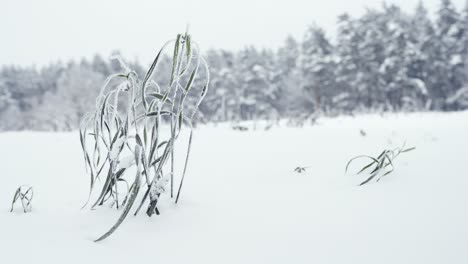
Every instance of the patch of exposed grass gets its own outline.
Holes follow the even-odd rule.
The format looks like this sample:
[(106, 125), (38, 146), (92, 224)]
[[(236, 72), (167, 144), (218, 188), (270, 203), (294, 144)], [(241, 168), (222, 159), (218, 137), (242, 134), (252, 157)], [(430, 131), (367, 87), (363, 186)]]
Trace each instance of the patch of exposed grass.
[(400, 148), (390, 149), (386, 149), (381, 152), (377, 157), (367, 156), (369, 155), (363, 155), (357, 156), (349, 160), (347, 164), (345, 169), (345, 173), (347, 173), (350, 166), (353, 162), (359, 159), (367, 159), (371, 162), (362, 167), (356, 174), (367, 174), (367, 178), (362, 182), (358, 185), (360, 186), (364, 185), (370, 182), (374, 179), (378, 182), (384, 177), (392, 173), (395, 169), (394, 161), (400, 154), (405, 153), (411, 151), (416, 148), (414, 147), (405, 148), (405, 144)]
[(11, 208), (10, 212), (13, 212), (15, 203), (19, 200), (21, 201), (22, 206), (24, 213), (30, 212), (32, 210), (32, 206), (31, 204), (33, 197), (34, 192), (32, 187), (27, 185), (23, 185), (19, 187), (18, 187), (14, 194), (11, 206)]

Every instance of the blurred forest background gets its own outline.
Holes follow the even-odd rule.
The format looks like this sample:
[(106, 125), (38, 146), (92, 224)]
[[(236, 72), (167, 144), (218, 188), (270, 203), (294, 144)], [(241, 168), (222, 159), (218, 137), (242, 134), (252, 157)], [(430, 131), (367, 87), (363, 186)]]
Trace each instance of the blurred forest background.
[[(457, 10), (450, 0), (442, 0), (435, 15), (430, 14), (421, 2), (412, 13), (403, 12), (398, 6), (385, 4), (379, 9), (369, 9), (361, 17), (351, 17), (346, 14), (339, 16), (336, 35), (332, 40), (317, 24), (307, 28), (302, 39), (287, 38), (279, 49), (275, 50), (248, 47), (236, 52), (221, 49), (206, 50), (204, 54), (211, 70), (211, 86), (206, 98), (200, 109), (199, 122), (235, 122), (243, 120), (262, 119), (274, 120), (282, 118), (303, 120), (322, 115), (329, 116), (370, 112), (423, 111), (460, 111), (468, 108), (468, 4), (463, 10)], [(56, 131), (77, 129), (81, 116), (94, 108), (96, 97), (107, 76), (122, 71), (117, 61), (95, 55), (92, 60), (71, 61), (41, 66), (22, 67), (5, 65), (0, 68), (0, 130), (52, 130)], [(147, 68), (136, 61), (126, 61), (140, 76), (144, 75)], [(168, 55), (161, 63), (162, 72), (170, 72), (171, 61)]]

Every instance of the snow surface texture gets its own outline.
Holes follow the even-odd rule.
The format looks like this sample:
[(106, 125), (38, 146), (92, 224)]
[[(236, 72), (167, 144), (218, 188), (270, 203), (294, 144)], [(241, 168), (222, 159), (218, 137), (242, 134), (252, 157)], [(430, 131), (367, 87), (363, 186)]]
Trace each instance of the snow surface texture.
[[(2, 168), (0, 194), (0, 263), (203, 263), (440, 263), (468, 263), (468, 172), (468, 112), (444, 114), (439, 113), (350, 117), (320, 119), (316, 125), (302, 128), (274, 127), (269, 130), (234, 131), (226, 126), (204, 126), (197, 129), (183, 197), (178, 205), (162, 200), (159, 207), (161, 215), (149, 218), (144, 215), (130, 216), (111, 238), (101, 243), (91, 242), (112, 225), (121, 213), (104, 206), (94, 211), (80, 209), (87, 197), (89, 180), (85, 173), (78, 133), (0, 133)], [(360, 187), (356, 186), (362, 178), (352, 175), (344, 175), (344, 167), (349, 159), (360, 154), (378, 155), (384, 148), (400, 146), (406, 140), (408, 146), (417, 146), (416, 150), (401, 155), (395, 162), (396, 171), (379, 182)], [(23, 183), (34, 187), (35, 195), (32, 213), (25, 214), (18, 208), (12, 213), (8, 212), (15, 189)], [(293, 171), (296, 166), (309, 166), (307, 172), (299, 174)], [(366, 136), (361, 136), (360, 129), (366, 131)]]

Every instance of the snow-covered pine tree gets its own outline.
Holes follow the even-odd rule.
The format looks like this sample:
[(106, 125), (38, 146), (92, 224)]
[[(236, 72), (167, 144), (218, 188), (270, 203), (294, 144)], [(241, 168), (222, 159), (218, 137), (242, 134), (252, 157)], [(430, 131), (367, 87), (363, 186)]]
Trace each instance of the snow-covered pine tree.
[(380, 76), (380, 82), (385, 93), (385, 97), (384, 102), (386, 110), (392, 109), (397, 110), (413, 110), (422, 109), (425, 103), (419, 99), (427, 95), (424, 83), (419, 79), (410, 75), (412, 62), (420, 58), (420, 54), (419, 47), (413, 42), (410, 29), (412, 24), (411, 18), (398, 7), (394, 5), (386, 6), (385, 4), (381, 17), (379, 28), (382, 41), (387, 44), (384, 47), (384, 60), (380, 66), (379, 70)]
[(466, 1), (465, 5), (461, 13), (460, 18), (458, 22), (458, 37), (457, 35), (458, 43), (458, 52), (462, 55), (462, 59), (465, 64), (468, 60), (468, 1)]
[(463, 86), (463, 79), (460, 75), (460, 69), (463, 69), (463, 63), (461, 55), (457, 51), (460, 15), (455, 8), (450, 0), (441, 0), (437, 13), (435, 32), (435, 37), (433, 40), (434, 48), (430, 53), (430, 59), (432, 66), (432, 70), (430, 74), (430, 82), (429, 91), (433, 100), (433, 109), (451, 110), (454, 107), (447, 103), (447, 98)]
[(234, 97), (238, 91), (236, 91), (237, 86), (236, 72), (234, 67), (235, 61), (235, 57), (232, 52), (224, 50), (215, 50), (213, 49), (206, 52), (206, 59), (211, 68), (210, 82), (212, 87), (211, 92), (207, 94), (200, 108), (200, 112), (205, 118), (216, 122), (232, 120), (237, 112), (237, 102)]
[(417, 6), (414, 13), (410, 18), (410, 22), (407, 29), (409, 36), (409, 46), (411, 50), (408, 60), (409, 60), (408, 70), (408, 77), (412, 79), (415, 87), (421, 92), (415, 94), (413, 100), (422, 104), (421, 109), (430, 109), (432, 101), (428, 92), (428, 88), (431, 69), (430, 53), (433, 48), (434, 28), (433, 22), (429, 18), (428, 12), (422, 1), (420, 1)]
[(457, 89), (448, 95), (445, 102), (450, 109), (457, 110), (466, 109), (468, 106), (468, 1), (467, 1), (461, 13), (458, 23), (457, 27), (458, 31), (456, 38), (456, 54), (461, 57), (461, 62), (451, 70), (454, 71), (454, 76), (456, 83), (460, 83), (463, 85), (460, 87), (454, 87), (459, 89)]
[(301, 73), (302, 87), (308, 96), (306, 102), (304, 102), (305, 112), (310, 113), (318, 111), (326, 111), (335, 93), (334, 68), (334, 48), (322, 29), (315, 25), (308, 28), (302, 42), (302, 51), (300, 65)]
[(357, 46), (359, 61), (357, 75), (357, 84), (360, 100), (366, 108), (375, 111), (390, 110), (387, 101), (387, 88), (381, 72), (381, 67), (386, 59), (386, 55), (387, 43), (385, 43), (386, 33), (383, 27), (386, 27), (386, 19), (379, 10), (369, 10), (358, 20), (357, 35), (361, 40), (357, 42)]
[[(333, 100), (339, 102), (348, 94), (349, 108), (360, 111), (366, 109), (383, 110), (386, 100), (386, 95), (380, 70), (380, 68), (385, 59), (385, 53), (386, 43), (384, 43), (384, 32), (382, 29), (385, 19), (380, 12), (373, 10), (368, 10), (363, 16), (357, 19), (351, 19), (347, 14), (340, 16), (338, 26), (338, 36), (337, 51), (339, 62), (336, 68), (337, 81), (341, 91), (341, 94)], [(343, 90), (348, 92), (343, 94)]]
[(72, 130), (78, 128), (81, 119), (88, 109), (95, 105), (95, 99), (99, 92), (100, 86), (104, 81), (105, 77), (98, 72), (91, 70), (91, 68), (83, 64), (71, 64), (60, 76), (57, 80), (57, 91), (51, 91), (47, 93), (44, 98), (44, 103), (39, 106), (35, 112), (36, 118), (38, 122), (37, 126), (41, 126), (41, 129), (64, 130)]
[(106, 76), (110, 75), (111, 71), (109, 64), (99, 55), (97, 53), (93, 58), (91, 63), (91, 67), (93, 71), (100, 73), (105, 76)]
[(288, 36), (282, 46), (278, 50), (276, 56), (276, 69), (279, 78), (275, 84), (280, 86), (282, 91), (280, 99), (282, 106), (280, 111), (290, 117), (295, 117), (303, 111), (303, 106), (301, 103), (304, 97), (304, 92), (301, 86), (301, 74), (298, 66), (299, 64), (301, 53), (300, 47), (298, 42), (293, 36)]
[(264, 117), (269, 111), (273, 111), (273, 107), (271, 104), (272, 95), (270, 91), (269, 74), (265, 64), (265, 56), (270, 56), (265, 53), (259, 52), (253, 47), (247, 47), (238, 53), (236, 72), (239, 87), (234, 98), (238, 107), (238, 116), (240, 120), (250, 120)]
[(259, 113), (262, 119), (273, 120), (277, 120), (285, 110), (284, 103), (284, 99), (283, 94), (287, 91), (285, 86), (283, 86), (281, 81), (282, 77), (282, 73), (277, 60), (276, 53), (271, 50), (264, 49), (260, 54), (261, 58), (261, 64), (266, 72), (265, 81), (266, 85), (265, 86), (264, 91), (262, 91), (262, 100), (265, 104), (264, 110)]
[(361, 39), (357, 34), (357, 21), (345, 13), (338, 17), (338, 24), (336, 49), (337, 59), (334, 74), (336, 76), (335, 80), (337, 89), (336, 95), (332, 99), (332, 104), (337, 111), (351, 113), (355, 108), (359, 106), (359, 92), (357, 82), (357, 78), (358, 68), (360, 64), (360, 60), (358, 50), (358, 43)]

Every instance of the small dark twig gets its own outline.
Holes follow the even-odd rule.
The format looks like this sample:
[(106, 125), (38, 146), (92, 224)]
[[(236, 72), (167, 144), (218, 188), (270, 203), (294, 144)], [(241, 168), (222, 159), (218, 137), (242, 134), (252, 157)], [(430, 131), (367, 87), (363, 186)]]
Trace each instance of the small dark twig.
[(309, 168), (313, 166), (299, 166), (295, 168), (294, 171), (298, 173), (303, 173)]

